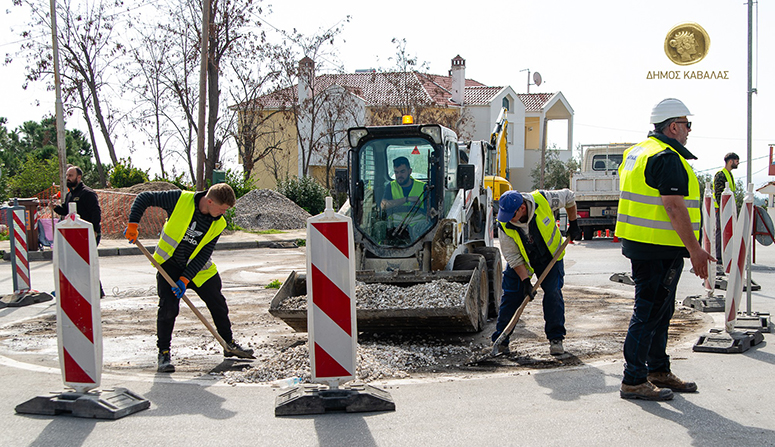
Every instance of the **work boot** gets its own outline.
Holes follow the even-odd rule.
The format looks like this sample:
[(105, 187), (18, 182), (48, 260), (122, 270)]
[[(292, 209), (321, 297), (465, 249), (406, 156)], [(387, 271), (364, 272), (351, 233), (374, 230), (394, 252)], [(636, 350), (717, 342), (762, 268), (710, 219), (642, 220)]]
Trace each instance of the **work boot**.
[(245, 349), (243, 348), (233, 340), (227, 344), (228, 350), (224, 349), (224, 356), (229, 357), (252, 358), (254, 351), (251, 349)]
[(157, 372), (164, 373), (170, 373), (175, 372), (175, 366), (171, 364), (170, 351), (168, 350), (164, 350), (159, 352), (158, 357), (158, 363)]
[(508, 343), (503, 343), (498, 345), (497, 353), (499, 353), (496, 355), (505, 355), (507, 356), (511, 354), (510, 348)]
[(673, 399), (674, 396), (672, 391), (667, 388), (659, 388), (647, 380), (646, 382), (636, 385), (629, 385), (622, 383), (620, 390), (620, 397), (624, 399), (639, 399), (653, 401), (665, 401)]
[(652, 372), (648, 374), (648, 380), (656, 386), (663, 388), (668, 388), (675, 392), (687, 392), (689, 393), (697, 391), (697, 386), (695, 382), (689, 382), (683, 381), (673, 374), (669, 372)]
[(553, 355), (561, 355), (565, 353), (561, 339), (555, 339), (550, 341), (550, 354)]

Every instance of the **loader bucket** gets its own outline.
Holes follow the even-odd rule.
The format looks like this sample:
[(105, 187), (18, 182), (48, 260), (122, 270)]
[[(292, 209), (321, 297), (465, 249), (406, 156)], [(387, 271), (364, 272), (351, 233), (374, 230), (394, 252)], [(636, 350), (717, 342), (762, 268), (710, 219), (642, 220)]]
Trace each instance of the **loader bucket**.
[[(475, 332), (482, 330), (482, 303), (487, 301), (487, 277), (483, 266), (474, 270), (443, 271), (433, 272), (387, 272), (357, 271), (355, 280), (367, 284), (381, 283), (404, 287), (427, 283), (441, 279), (448, 281), (467, 284), (459, 305), (447, 307), (420, 307), (420, 303), (416, 306), (405, 308), (378, 309), (356, 307), (357, 329), (361, 332)], [(293, 271), (278, 291), (270, 304), (269, 313), (282, 320), (297, 332), (307, 332), (307, 317), (306, 306), (301, 309), (293, 309), (283, 308), (283, 301), (306, 294), (306, 275)]]

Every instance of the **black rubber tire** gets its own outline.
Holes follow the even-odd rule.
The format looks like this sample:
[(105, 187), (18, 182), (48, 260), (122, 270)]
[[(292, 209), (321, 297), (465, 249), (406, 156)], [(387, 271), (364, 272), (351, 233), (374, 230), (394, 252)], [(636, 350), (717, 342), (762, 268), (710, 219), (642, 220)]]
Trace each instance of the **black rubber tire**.
[(592, 240), (594, 236), (594, 231), (593, 227), (584, 227), (582, 228), (583, 234), (583, 239), (586, 240)]
[(482, 254), (469, 253), (458, 255), (455, 259), (453, 266), (453, 270), (474, 270), (479, 269), (480, 273), (480, 292), (479, 307), (477, 312), (478, 316), (478, 323), (477, 332), (482, 330), (485, 326), (487, 322), (489, 293), (489, 288), (487, 270), (487, 263), (485, 258)]
[(484, 256), (487, 263), (489, 297), (488, 298), (488, 318), (497, 318), (499, 311), (500, 302), (502, 294), (502, 281), (503, 263), (500, 251), (497, 247), (477, 247), (475, 252)]

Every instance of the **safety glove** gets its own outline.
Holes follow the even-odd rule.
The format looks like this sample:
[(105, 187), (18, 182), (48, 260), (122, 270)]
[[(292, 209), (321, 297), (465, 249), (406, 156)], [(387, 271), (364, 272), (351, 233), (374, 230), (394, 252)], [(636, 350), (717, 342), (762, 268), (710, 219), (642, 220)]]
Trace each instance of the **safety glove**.
[(569, 226), (568, 230), (571, 240), (581, 240), (582, 238), (582, 231), (579, 226), (577, 220), (574, 220), (569, 222)]
[(530, 278), (530, 277), (523, 279), (521, 283), (524, 296), (531, 300), (534, 298), (535, 294)]
[(133, 223), (129, 222), (124, 232), (124, 236), (129, 242), (134, 244), (137, 240), (138, 236), (139, 236), (138, 223)]
[(176, 280), (176, 283), (177, 287), (172, 287), (172, 290), (176, 297), (179, 299), (185, 294), (189, 280), (181, 276), (177, 282)]

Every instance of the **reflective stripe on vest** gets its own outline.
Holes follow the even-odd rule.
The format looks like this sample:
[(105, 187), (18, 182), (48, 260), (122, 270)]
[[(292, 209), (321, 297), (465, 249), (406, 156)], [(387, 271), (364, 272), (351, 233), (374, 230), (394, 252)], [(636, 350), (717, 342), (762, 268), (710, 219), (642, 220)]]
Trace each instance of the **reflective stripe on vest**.
[[(545, 197), (537, 190), (531, 193), (535, 203), (535, 215), (536, 223), (543, 240), (552, 255), (554, 254), (563, 241), (561, 234), (558, 228), (551, 208)], [(532, 275), (534, 271), (532, 266), (517, 229), (508, 229), (505, 222), (500, 222), (501, 227), (506, 235), (513, 239), (516, 242), (529, 274)], [(564, 256), (564, 252), (558, 258), (560, 261)]]
[[(184, 191), (181, 195), (170, 217), (165, 224), (160, 238), (153, 256), (155, 260), (161, 264), (170, 259), (184, 236), (191, 223), (195, 209), (194, 192)], [(226, 220), (222, 216), (212, 224), (205, 235), (190, 256), (188, 262), (195, 258), (201, 249), (221, 233), (226, 227)], [(217, 273), (217, 267), (209, 258), (207, 262), (192, 280), (196, 286), (200, 286)]]
[(618, 214), (615, 235), (628, 240), (652, 244), (683, 247), (684, 244), (673, 227), (666, 211), (659, 191), (649, 186), (645, 179), (645, 171), (648, 160), (653, 156), (667, 149), (678, 154), (689, 180), (689, 195), (684, 199), (689, 215), (695, 237), (699, 240), (700, 218), (701, 220), (699, 184), (696, 176), (686, 160), (671, 147), (655, 138), (651, 137), (643, 142), (626, 150), (624, 154), (624, 161), (619, 168), (621, 194), (617, 212)]
[[(730, 187), (730, 189), (733, 193), (736, 189), (736, 187), (732, 179), (731, 172), (727, 171), (727, 169), (723, 168), (719, 171), (724, 173), (726, 180)], [(713, 195), (715, 207), (719, 209), (719, 204), (716, 200), (715, 198), (715, 194)]]
[[(397, 224), (403, 221), (403, 220), (409, 213), (414, 205), (414, 202), (407, 202), (390, 209), (390, 220)], [(422, 195), (424, 188), (424, 183), (416, 180), (412, 179), (413, 184), (408, 196), (409, 197), (419, 197)], [(394, 199), (399, 199), (404, 198), (403, 188), (394, 180), (390, 182), (392, 197)], [(418, 207), (419, 208), (409, 223), (409, 225), (414, 225), (419, 222), (427, 220), (423, 211), (425, 206), (421, 203)]]

